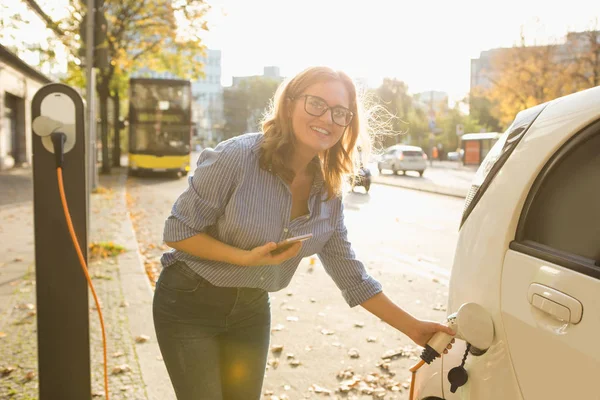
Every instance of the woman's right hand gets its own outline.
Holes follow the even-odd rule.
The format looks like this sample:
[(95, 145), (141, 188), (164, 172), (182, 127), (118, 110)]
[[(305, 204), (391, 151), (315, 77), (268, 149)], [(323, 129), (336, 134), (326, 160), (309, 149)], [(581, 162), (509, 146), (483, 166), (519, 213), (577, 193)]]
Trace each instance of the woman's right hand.
[(295, 257), (299, 252), (302, 246), (301, 242), (296, 243), (284, 251), (276, 255), (272, 255), (271, 252), (276, 249), (277, 245), (273, 241), (266, 244), (245, 252), (240, 260), (239, 265), (244, 266), (278, 265), (291, 258)]

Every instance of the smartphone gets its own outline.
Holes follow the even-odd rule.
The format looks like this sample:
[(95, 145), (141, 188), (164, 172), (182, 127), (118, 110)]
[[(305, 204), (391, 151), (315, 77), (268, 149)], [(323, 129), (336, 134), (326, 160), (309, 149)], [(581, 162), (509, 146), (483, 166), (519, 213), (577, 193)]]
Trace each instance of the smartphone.
[(284, 240), (278, 243), (276, 249), (272, 251), (271, 252), (272, 255), (276, 255), (288, 249), (294, 244), (298, 242), (301, 242), (309, 239), (314, 235), (311, 233), (309, 234), (303, 235), (290, 238)]

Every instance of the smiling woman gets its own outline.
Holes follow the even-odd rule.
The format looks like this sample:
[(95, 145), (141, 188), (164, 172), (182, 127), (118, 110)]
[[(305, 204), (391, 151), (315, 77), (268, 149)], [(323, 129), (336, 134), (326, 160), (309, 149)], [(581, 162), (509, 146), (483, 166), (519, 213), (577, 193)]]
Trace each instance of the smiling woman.
[[(203, 398), (237, 400), (260, 399), (270, 336), (270, 306), (268, 292), (278, 291), (288, 286), (302, 258), (317, 254), (327, 272), (335, 282), (350, 307), (360, 305), (422, 346), (439, 330), (452, 334), (448, 327), (432, 322), (418, 320), (401, 309), (383, 294), (381, 284), (369, 275), (363, 263), (357, 260), (347, 236), (341, 194), (342, 178), (354, 168), (353, 160), (359, 137), (362, 149), (368, 146), (368, 132), (362, 129), (356, 90), (352, 81), (346, 74), (324, 67), (312, 67), (300, 73), (281, 86), (275, 96), (272, 111), (263, 124), (263, 132), (240, 135), (202, 152), (189, 187), (177, 200), (165, 224), (164, 241), (175, 250), (164, 254), (161, 260), (164, 268), (156, 285), (154, 301), (154, 322), (161, 351), (179, 400)], [(299, 236), (310, 237), (280, 252), (274, 252), (277, 243)]]
[(343, 175), (353, 171), (353, 160), (356, 144), (360, 134), (366, 135), (360, 142), (369, 142), (367, 130), (361, 130), (356, 89), (352, 81), (344, 72), (334, 71), (326, 67), (315, 67), (303, 71), (294, 78), (280, 86), (275, 96), (270, 114), (266, 118), (263, 124), (263, 130), (265, 137), (260, 163), (263, 168), (268, 168), (288, 179), (294, 177), (294, 166), (288, 163), (293, 152), (304, 154), (309, 160), (316, 156), (315, 163), (327, 165), (324, 178), (329, 198), (340, 193)]

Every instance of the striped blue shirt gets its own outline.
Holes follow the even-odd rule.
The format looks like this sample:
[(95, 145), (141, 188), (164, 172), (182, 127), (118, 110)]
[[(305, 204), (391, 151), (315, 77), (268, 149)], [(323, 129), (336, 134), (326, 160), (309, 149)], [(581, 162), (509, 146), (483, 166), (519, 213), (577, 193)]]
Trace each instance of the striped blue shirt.
[(331, 276), (349, 305), (353, 307), (367, 300), (382, 290), (380, 283), (368, 274), (363, 263), (357, 260), (347, 237), (347, 231), (344, 223), (342, 198), (337, 197), (327, 200), (322, 176), (315, 177), (308, 202), (309, 214), (290, 221), (292, 205), (292, 196), (289, 185), (280, 177), (259, 167), (259, 159), (263, 133), (253, 133), (232, 138), (219, 144), (214, 150), (206, 149), (201, 153), (193, 176), (189, 178), (189, 186), (176, 201), (166, 222), (164, 230), (164, 242), (180, 241), (203, 232), (229, 245), (248, 250), (269, 242), (277, 242), (295, 236), (312, 233), (313, 237), (304, 242), (299, 254), (279, 265), (257, 266), (249, 267), (202, 259), (178, 250), (172, 250), (163, 254), (161, 261), (165, 268), (179, 260), (184, 262), (198, 274), (216, 286), (260, 288), (272, 292), (285, 288), (290, 282), (302, 258), (317, 254), (327, 273)]

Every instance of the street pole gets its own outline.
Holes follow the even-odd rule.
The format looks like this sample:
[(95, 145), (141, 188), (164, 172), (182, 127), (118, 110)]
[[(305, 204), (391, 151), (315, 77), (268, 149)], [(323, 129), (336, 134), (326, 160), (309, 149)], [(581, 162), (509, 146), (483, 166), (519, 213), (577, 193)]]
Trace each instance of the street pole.
[(94, 52), (95, 41), (94, 34), (95, 25), (94, 23), (95, 19), (94, 0), (87, 0), (87, 6), (86, 41), (85, 45), (86, 51), (86, 92), (87, 114), (87, 119), (86, 123), (88, 131), (88, 144), (89, 154), (88, 158), (89, 166), (88, 191), (88, 205), (90, 192), (97, 188), (98, 182), (97, 157), (96, 132), (95, 101), (95, 87)]

